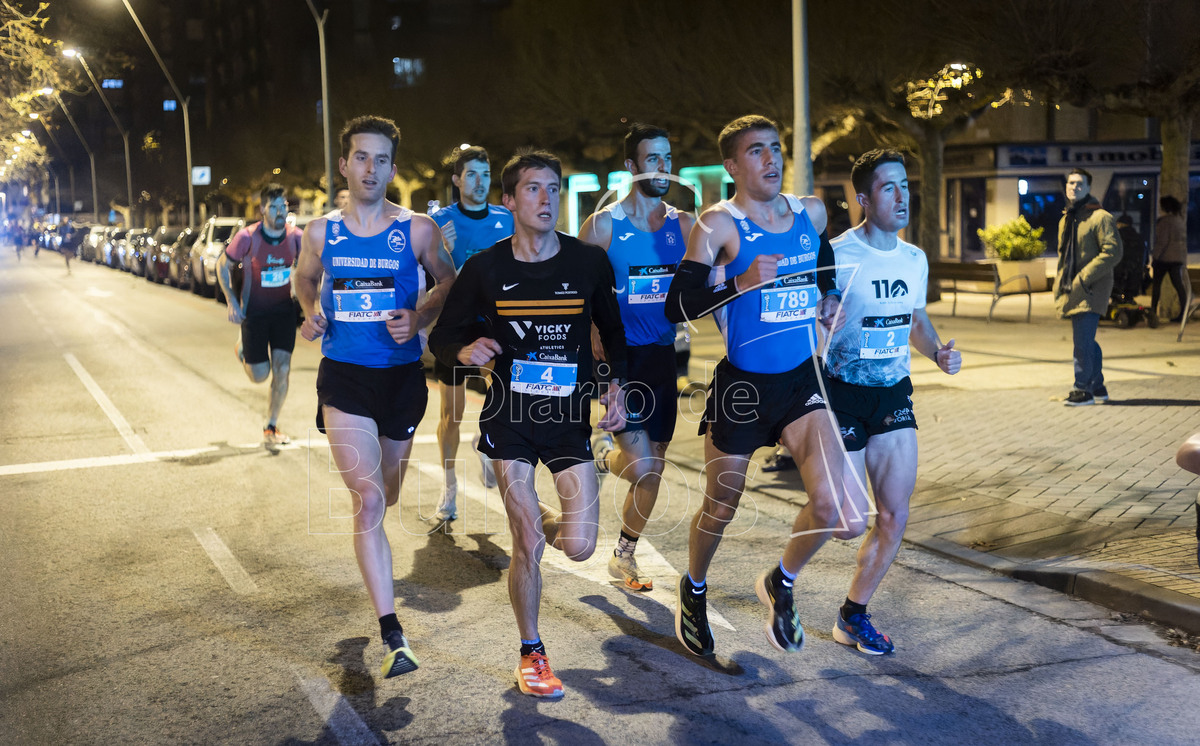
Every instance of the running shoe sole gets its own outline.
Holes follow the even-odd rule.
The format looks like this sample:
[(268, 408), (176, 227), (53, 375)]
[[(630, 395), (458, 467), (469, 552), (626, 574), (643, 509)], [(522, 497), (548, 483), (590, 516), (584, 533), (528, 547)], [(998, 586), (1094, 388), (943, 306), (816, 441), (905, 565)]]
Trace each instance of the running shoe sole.
[(563, 698), (564, 694), (564, 689), (552, 690), (548, 692), (538, 692), (528, 687), (525, 682), (521, 667), (519, 664), (514, 670), (514, 674), (519, 690), (524, 694), (543, 699), (556, 700)]
[(653, 590), (653, 580), (641, 581), (631, 577), (617, 567), (610, 561), (608, 567), (608, 571), (611, 577), (623, 581), (624, 586), (631, 590), (641, 592), (649, 591)]
[(382, 678), (390, 678), (415, 671), (419, 666), (419, 661), (407, 646), (388, 651), (384, 658), (381, 667)]
[(771, 645), (782, 652), (799, 652), (803, 650), (806, 637), (802, 631), (800, 642), (796, 647), (790, 648), (779, 644), (773, 635), (772, 624), (774, 616), (774, 606), (769, 594), (767, 587), (768, 578), (773, 570), (768, 570), (758, 577), (756, 584), (756, 594), (760, 601), (768, 610), (769, 614), (764, 629), (766, 637)]

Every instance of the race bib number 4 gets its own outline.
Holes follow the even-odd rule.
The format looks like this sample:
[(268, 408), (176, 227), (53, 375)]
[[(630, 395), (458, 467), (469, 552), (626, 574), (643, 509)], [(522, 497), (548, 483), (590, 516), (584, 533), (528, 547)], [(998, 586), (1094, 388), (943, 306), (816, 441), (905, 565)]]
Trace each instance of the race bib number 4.
[(864, 317), (860, 355), (860, 359), (884, 359), (901, 357), (907, 353), (909, 332), (911, 327), (911, 318), (909, 314), (879, 317)]
[(575, 387), (577, 379), (577, 365), (572, 363), (553, 363), (537, 361), (514, 361), (511, 366), (510, 389), (515, 393), (562, 397), (569, 396)]
[(779, 278), (771, 285), (761, 288), (761, 309), (760, 320), (769, 323), (780, 323), (809, 320), (815, 318), (817, 304), (819, 299), (815, 283), (815, 275), (811, 273), (798, 273)]
[(291, 272), (291, 267), (274, 267), (263, 269), (261, 273), (261, 287), (268, 288), (282, 287), (289, 284)]
[(394, 283), (391, 277), (357, 279), (349, 278), (334, 279), (333, 286), (334, 320), (348, 322), (363, 322), (386, 321), (390, 316), (389, 312), (396, 309)]
[(628, 286), (628, 304), (638, 304), (665, 303), (667, 292), (672, 281), (675, 269), (673, 265), (654, 265), (652, 266), (633, 266), (629, 267)]

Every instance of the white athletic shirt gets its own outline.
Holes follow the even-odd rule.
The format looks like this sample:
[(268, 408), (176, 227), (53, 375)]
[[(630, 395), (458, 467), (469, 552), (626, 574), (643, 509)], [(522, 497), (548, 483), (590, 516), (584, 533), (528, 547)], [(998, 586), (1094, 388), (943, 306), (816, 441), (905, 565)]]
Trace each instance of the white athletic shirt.
[(928, 265), (924, 252), (912, 244), (899, 240), (891, 251), (879, 251), (860, 239), (856, 229), (850, 229), (832, 241), (836, 266), (837, 287), (842, 291), (841, 307), (847, 322), (830, 342), (826, 357), (826, 367), (837, 379), (856, 385), (882, 387), (896, 384), (909, 374), (910, 366), (909, 336), (913, 309), (925, 308)]

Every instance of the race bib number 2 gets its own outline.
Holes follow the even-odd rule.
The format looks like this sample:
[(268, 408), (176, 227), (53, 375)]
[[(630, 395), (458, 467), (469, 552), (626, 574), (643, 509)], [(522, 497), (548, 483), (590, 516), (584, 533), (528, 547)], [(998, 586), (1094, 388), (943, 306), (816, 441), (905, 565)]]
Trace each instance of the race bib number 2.
[(336, 278), (333, 283), (334, 320), (348, 322), (363, 322), (386, 321), (391, 317), (390, 311), (396, 310), (395, 291), (392, 277), (381, 277), (377, 278)]
[(261, 271), (261, 286), (265, 288), (284, 287), (290, 282), (291, 267), (271, 267)]
[(907, 353), (909, 333), (911, 326), (911, 318), (909, 314), (900, 314), (895, 316), (875, 317), (863, 317), (862, 343), (860, 349), (860, 359), (885, 359), (901, 357)]
[(807, 320), (815, 318), (817, 304), (819, 299), (815, 282), (815, 276), (811, 273), (799, 273), (779, 278), (773, 283), (761, 289), (761, 307), (760, 320), (769, 323), (782, 323)]
[(535, 361), (514, 361), (511, 366), (510, 389), (516, 393), (562, 397), (569, 396), (575, 387), (577, 376), (577, 365), (572, 363), (554, 363)]

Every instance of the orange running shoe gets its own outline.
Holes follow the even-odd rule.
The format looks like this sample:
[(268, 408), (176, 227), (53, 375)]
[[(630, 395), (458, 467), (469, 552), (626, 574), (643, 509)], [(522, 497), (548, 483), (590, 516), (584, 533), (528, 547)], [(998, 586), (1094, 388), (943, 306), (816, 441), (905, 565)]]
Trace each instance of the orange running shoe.
[(545, 654), (540, 652), (534, 652), (527, 655), (522, 655), (519, 665), (515, 671), (516, 680), (520, 689), (523, 693), (542, 698), (555, 699), (561, 698), (564, 694), (562, 683), (552, 672)]

